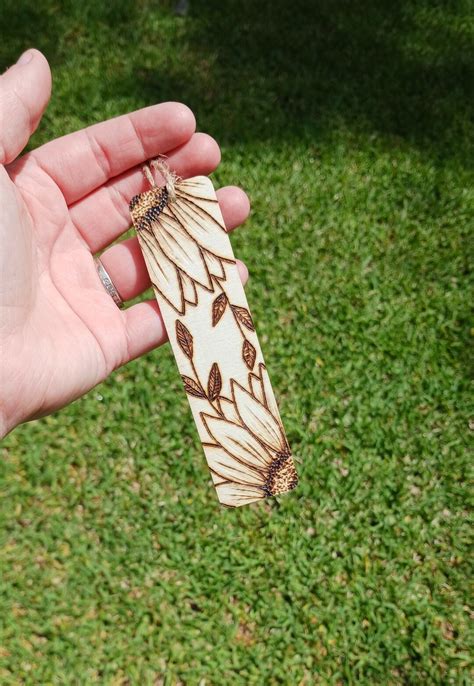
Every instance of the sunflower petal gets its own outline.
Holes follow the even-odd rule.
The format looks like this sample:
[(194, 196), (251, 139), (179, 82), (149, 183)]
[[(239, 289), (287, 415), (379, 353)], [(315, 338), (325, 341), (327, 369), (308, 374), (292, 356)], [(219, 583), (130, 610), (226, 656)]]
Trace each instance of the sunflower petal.
[(225, 231), (219, 231), (218, 228), (225, 229), (221, 215), (217, 221), (208, 211), (208, 208), (202, 206), (202, 201), (188, 197), (178, 197), (177, 201), (171, 204), (168, 209), (176, 218), (180, 222), (186, 226), (186, 230), (195, 241), (203, 248), (219, 257), (229, 259), (233, 259), (232, 249)]
[(223, 232), (225, 232), (225, 226), (222, 215), (213, 184), (209, 178), (205, 176), (200, 176), (192, 179), (181, 181), (175, 187), (177, 197), (187, 199), (210, 215), (213, 220), (218, 223)]
[(260, 377), (262, 382), (262, 386), (264, 398), (264, 403), (268, 409), (273, 415), (274, 417), (279, 418), (280, 417), (278, 407), (274, 395), (269, 377), (266, 366), (262, 363), (259, 363), (259, 369)]
[(204, 175), (199, 175), (191, 178), (180, 180), (175, 187), (177, 191), (188, 192), (196, 194), (199, 197), (204, 200), (217, 201), (214, 188), (212, 183), (208, 177)]
[(210, 252), (203, 250), (203, 253), (208, 270), (210, 274), (215, 276), (220, 279), (225, 279), (226, 277), (224, 266), (223, 262)]
[(259, 485), (263, 486), (265, 482), (265, 476), (259, 470), (255, 469), (231, 456), (219, 447), (208, 446), (206, 449), (206, 458), (212, 472), (226, 480), (240, 484)]
[(191, 304), (196, 305), (198, 301), (198, 296), (195, 283), (186, 273), (181, 271), (180, 276), (181, 284), (183, 292), (183, 296), (186, 301)]
[(242, 424), (238, 414), (233, 402), (225, 398), (221, 398), (219, 402), (220, 402), (220, 407), (226, 419), (232, 422), (238, 424)]
[(227, 481), (220, 476), (211, 471), (210, 472), (213, 483), (216, 486), (220, 484), (222, 484), (226, 482)]
[(227, 452), (231, 455), (251, 466), (259, 468), (266, 468), (271, 464), (272, 458), (266, 449), (253, 437), (251, 433), (244, 428), (232, 422), (226, 420), (219, 417), (215, 417), (202, 413), (201, 416), (203, 422), (212, 438)]
[(260, 403), (264, 404), (264, 396), (263, 389), (260, 377), (252, 373), (249, 373), (249, 387), (251, 391), (254, 396)]
[(286, 450), (286, 443), (281, 426), (265, 406), (254, 398), (250, 393), (234, 380), (231, 383), (232, 393), (237, 410), (242, 421), (252, 434), (257, 437), (267, 445), (274, 450), (282, 452)]
[(179, 276), (175, 266), (162, 251), (158, 242), (155, 237), (147, 232), (140, 232), (139, 237), (143, 251), (147, 259), (147, 266), (149, 274), (154, 290), (159, 292), (162, 297), (176, 310), (181, 314), (184, 312), (184, 303), (179, 281)]
[(217, 485), (216, 488), (218, 498), (221, 504), (233, 507), (237, 507), (257, 501), (265, 497), (263, 490), (253, 486), (247, 485), (243, 485), (230, 482), (226, 482)]
[(159, 243), (161, 249), (174, 264), (194, 280), (209, 289), (210, 285), (210, 279), (202, 253), (198, 245), (190, 236), (176, 219), (167, 213), (166, 209), (161, 212), (159, 219), (154, 225), (154, 233), (156, 241)]

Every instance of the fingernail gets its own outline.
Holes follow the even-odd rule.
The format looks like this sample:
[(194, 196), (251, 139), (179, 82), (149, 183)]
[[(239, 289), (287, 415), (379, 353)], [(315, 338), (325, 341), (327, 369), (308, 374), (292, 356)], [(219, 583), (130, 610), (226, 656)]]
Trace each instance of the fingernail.
[(32, 50), (27, 50), (21, 55), (16, 64), (19, 65), (24, 65), (31, 61), (33, 57), (33, 53), (34, 54)]

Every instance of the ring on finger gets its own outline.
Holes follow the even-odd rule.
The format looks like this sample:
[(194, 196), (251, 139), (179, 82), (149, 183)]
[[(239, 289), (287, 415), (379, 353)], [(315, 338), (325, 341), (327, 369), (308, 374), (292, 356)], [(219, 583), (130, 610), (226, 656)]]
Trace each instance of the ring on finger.
[(124, 305), (124, 302), (120, 295), (111, 278), (104, 266), (99, 258), (94, 259), (98, 275), (105, 290), (119, 308), (122, 309)]

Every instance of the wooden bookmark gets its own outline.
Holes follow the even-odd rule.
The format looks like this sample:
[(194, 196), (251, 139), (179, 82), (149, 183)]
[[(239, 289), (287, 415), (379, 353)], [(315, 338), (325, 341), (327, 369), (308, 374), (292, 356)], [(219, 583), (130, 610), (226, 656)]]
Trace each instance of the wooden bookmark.
[(243, 288), (213, 186), (209, 178), (202, 176), (182, 180), (173, 175), (160, 160), (150, 164), (164, 176), (167, 185), (157, 188), (149, 168), (144, 169), (152, 189), (133, 197), (129, 209), (189, 401), (220, 502), (227, 506), (239, 506), (291, 490), (297, 485), (297, 475)]

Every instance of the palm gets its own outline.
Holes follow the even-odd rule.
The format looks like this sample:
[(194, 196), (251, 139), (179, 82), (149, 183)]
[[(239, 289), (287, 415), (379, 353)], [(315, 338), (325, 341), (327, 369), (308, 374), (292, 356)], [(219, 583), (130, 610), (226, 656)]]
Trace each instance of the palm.
[[(14, 178), (19, 192), (17, 221), (21, 226), (21, 232), (26, 238), (23, 255), (17, 255), (17, 267), (22, 273), (22, 280), (32, 285), (18, 294), (23, 306), (19, 308), (17, 321), (10, 321), (10, 327), (21, 328), (26, 355), (7, 355), (17, 366), (13, 387), (4, 389), (11, 403), (18, 404), (35, 389), (41, 391), (42, 399), (41, 406), (32, 408), (35, 413), (49, 412), (83, 393), (106, 377), (113, 369), (127, 361), (127, 330), (124, 317), (104, 289), (98, 277), (90, 250), (71, 219), (63, 194), (54, 181), (38, 167), (28, 175), (20, 173)], [(10, 338), (10, 345), (14, 345), (16, 339)]]
[[(183, 176), (210, 172), (219, 162), (219, 151), (214, 141), (204, 134), (194, 134), (194, 118), (188, 109), (176, 103), (165, 103), (100, 124), (53, 141), (16, 160), (8, 150), (11, 140), (3, 141), (5, 167), (0, 167), (0, 202), (5, 211), (0, 224), (1, 245), (0, 264), (2, 276), (0, 295), (2, 360), (7, 360), (8, 366), (2, 366), (2, 408), (4, 432), (20, 421), (51, 412), (79, 396), (104, 379), (114, 369), (164, 341), (166, 336), (156, 303), (152, 301), (140, 303), (121, 311), (106, 292), (97, 274), (93, 254), (102, 250), (101, 259), (124, 300), (134, 298), (150, 286), (136, 238), (110, 245), (129, 227), (128, 199), (145, 188), (140, 166), (147, 158), (166, 153), (170, 166)], [(237, 189), (221, 189), (219, 198), (227, 225), (231, 228), (242, 222), (248, 211), (246, 197)], [(47, 94), (35, 105), (42, 110), (48, 100)], [(14, 71), (28, 67), (13, 67), (2, 79)]]

